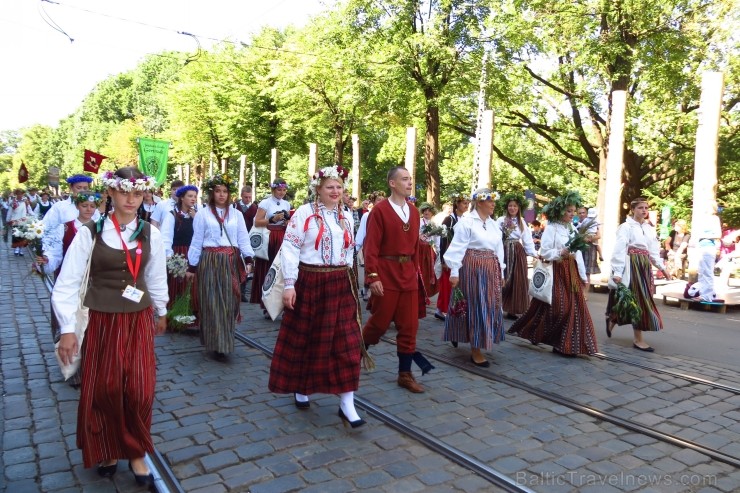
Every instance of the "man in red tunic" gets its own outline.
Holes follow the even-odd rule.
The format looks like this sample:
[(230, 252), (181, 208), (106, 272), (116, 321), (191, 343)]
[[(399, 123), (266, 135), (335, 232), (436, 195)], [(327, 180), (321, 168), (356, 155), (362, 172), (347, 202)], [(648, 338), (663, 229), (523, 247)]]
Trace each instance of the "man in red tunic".
[(413, 184), (409, 173), (404, 167), (394, 167), (388, 173), (387, 180), (392, 193), (389, 199), (377, 203), (368, 219), (367, 232), (363, 247), (365, 258), (365, 278), (371, 290), (371, 315), (363, 329), (363, 338), (366, 345), (376, 345), (393, 321), (397, 329), (397, 352), (399, 360), (398, 385), (414, 393), (424, 392), (423, 387), (415, 381), (411, 368), (412, 361), (416, 361), (424, 373), (433, 367), (416, 350), (416, 338), (421, 311), (417, 309), (424, 300), (423, 293), (420, 301), (418, 269), (418, 244), (420, 217), (416, 208), (408, 205), (406, 198), (411, 195)]

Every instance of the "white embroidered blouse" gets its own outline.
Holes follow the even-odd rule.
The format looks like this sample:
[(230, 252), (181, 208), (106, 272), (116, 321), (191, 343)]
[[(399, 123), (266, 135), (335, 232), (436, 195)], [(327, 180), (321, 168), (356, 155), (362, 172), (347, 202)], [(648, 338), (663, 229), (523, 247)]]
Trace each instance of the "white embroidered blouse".
[(444, 255), (444, 262), (451, 270), (450, 277), (459, 277), (459, 271), (462, 265), (462, 261), (468, 249), (483, 250), (490, 250), (494, 252), (498, 259), (502, 273), (505, 267), (504, 260), (504, 252), (501, 229), (494, 220), (488, 217), (483, 221), (475, 210), (460, 218), (454, 228), (454, 236)]
[[(526, 254), (533, 257), (537, 255), (531, 232), (529, 226), (525, 223), (522, 231), (518, 224), (514, 224), (510, 228), (509, 239), (521, 241)], [(503, 232), (507, 227), (506, 222), (507, 218), (506, 216), (502, 216), (497, 219), (497, 223)]]
[[(265, 219), (269, 220), (275, 214), (280, 211), (290, 211), (291, 207), (290, 203), (283, 199), (279, 200), (272, 195), (262, 200), (258, 205), (258, 208), (266, 211)], [(279, 222), (276, 224), (283, 224), (284, 222)]]
[(243, 257), (253, 257), (254, 253), (252, 249), (244, 220), (242, 214), (230, 207), (224, 208), (216, 208), (216, 212), (222, 218), (228, 210), (230, 213), (224, 217), (223, 229), (220, 222), (212, 213), (210, 207), (203, 207), (197, 213), (193, 222), (193, 237), (188, 252), (188, 258), (190, 266), (197, 266), (203, 249), (209, 247), (237, 247)]
[[(319, 203), (317, 212), (315, 203), (301, 205), (293, 215), (288, 224), (281, 250), (281, 265), (285, 281), (285, 289), (292, 289), (298, 276), (298, 268), (300, 262), (311, 265), (334, 266), (352, 266), (354, 249), (353, 220), (351, 215), (343, 214), (345, 229), (341, 227), (337, 208), (330, 210), (325, 207), (323, 203)], [(317, 239), (323, 223), (324, 228), (317, 247)]]
[[(561, 253), (570, 239), (575, 230), (572, 224), (565, 224), (553, 221), (549, 222), (542, 235), (539, 253), (544, 260), (551, 261), (561, 261), (562, 257)], [(588, 280), (586, 273), (582, 255), (580, 251), (574, 253), (579, 275), (582, 281), (587, 282)]]

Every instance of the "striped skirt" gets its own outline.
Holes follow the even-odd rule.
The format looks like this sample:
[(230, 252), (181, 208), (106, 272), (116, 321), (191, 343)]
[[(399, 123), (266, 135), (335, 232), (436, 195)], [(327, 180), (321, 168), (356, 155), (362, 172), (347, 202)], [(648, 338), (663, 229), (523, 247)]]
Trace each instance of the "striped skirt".
[(469, 249), (464, 256), (459, 274), (460, 281), (458, 286), (462, 291), (467, 301), (467, 311), (464, 316), (451, 315), (450, 310), (455, 303), (452, 298), (448, 307), (443, 340), (470, 343), (472, 348), (492, 349), (494, 343), (498, 343), (504, 339), (502, 301), (502, 279), (499, 261), (494, 252), (487, 250), (475, 250)]
[(436, 254), (433, 247), (429, 243), (420, 241), (419, 248), (419, 257), (420, 271), (427, 297), (431, 298), (438, 293), (439, 285), (434, 270), (434, 266), (436, 258)]
[(601, 273), (601, 271), (597, 261), (598, 257), (597, 244), (590, 244), (588, 249), (582, 253), (586, 272), (588, 275)]
[(340, 393), (358, 390), (359, 383), (362, 337), (360, 330), (357, 291), (350, 278), (351, 274), (349, 267), (315, 266), (300, 264), (298, 277), (295, 284), (296, 299), (293, 311), (285, 309), (270, 368), (269, 391), (277, 393), (301, 393), (307, 395), (315, 393)]
[(530, 340), (534, 344), (544, 343), (551, 345), (562, 353), (574, 355), (579, 354), (595, 354), (598, 350), (593, 323), (585, 301), (575, 259), (571, 257), (553, 263), (553, 296), (551, 305), (532, 297), (528, 310), (511, 326), (508, 332)]
[(258, 302), (263, 309), (264, 307), (261, 297), (263, 284), (269, 270), (282, 244), (286, 228), (280, 228), (276, 229), (270, 229), (270, 233), (268, 243), (268, 254), (269, 260), (260, 259), (255, 257), (251, 291), (250, 296), (250, 303), (257, 304)]
[[(658, 331), (663, 329), (663, 323), (654, 301), (653, 296), (655, 291), (654, 280), (648, 251), (629, 248), (630, 288), (641, 310), (641, 316), (639, 324), (633, 325), (634, 330), (651, 331)], [(632, 324), (630, 320), (620, 320), (616, 315), (611, 313), (612, 308), (616, 302), (616, 291), (610, 289), (606, 312), (608, 318), (620, 325)]]
[(82, 380), (77, 423), (77, 445), (82, 451), (84, 467), (88, 468), (103, 460), (139, 458), (154, 451), (150, 433), (156, 377), (156, 364), (154, 350), (154, 322), (153, 311), (150, 307), (138, 312), (128, 313), (105, 313), (91, 310), (82, 349)]
[(210, 351), (225, 353), (231, 353), (234, 349), (234, 336), (236, 322), (241, 319), (240, 310), (241, 295), (239, 286), (244, 278), (239, 256), (235, 249), (228, 247), (204, 248), (198, 266), (198, 289), (200, 332), (201, 343)]
[(529, 297), (528, 292), (529, 282), (527, 274), (527, 263), (526, 254), (522, 245), (518, 240), (506, 240), (504, 243), (505, 263), (506, 267), (505, 272), (505, 281), (502, 289), (503, 303), (503, 311), (507, 313), (516, 314), (521, 314), (525, 312), (529, 305)]
[[(197, 316), (197, 309), (198, 305), (197, 296), (197, 280), (195, 277), (192, 281), (188, 281), (186, 277), (174, 277), (168, 273), (167, 279), (169, 300), (167, 306), (170, 310), (176, 299), (185, 293), (185, 290), (189, 282), (191, 282), (191, 307), (193, 314)], [(173, 253), (183, 255), (187, 260), (189, 247), (187, 246), (172, 246)]]

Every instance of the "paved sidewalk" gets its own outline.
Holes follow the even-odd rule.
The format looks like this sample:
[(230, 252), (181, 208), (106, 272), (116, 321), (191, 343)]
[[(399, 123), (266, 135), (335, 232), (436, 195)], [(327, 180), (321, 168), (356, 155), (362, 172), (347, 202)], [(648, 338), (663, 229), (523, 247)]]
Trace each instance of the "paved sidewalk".
[[(165, 456), (186, 492), (378, 491), (383, 492), (497, 491), (490, 483), (359, 411), (369, 424), (354, 431), (343, 428), (337, 415), (338, 397), (313, 395), (311, 410), (298, 411), (292, 397), (268, 393), (269, 359), (259, 351), (239, 344), (227, 364), (212, 360), (192, 334), (169, 334), (157, 339), (158, 379), (153, 428), (155, 446)], [(425, 394), (411, 394), (397, 387), (395, 347), (385, 342), (370, 348), (378, 367), (372, 374), (363, 371), (358, 395), (535, 490), (545, 492), (675, 491), (728, 492), (740, 490), (740, 471), (709, 458), (593, 418), (512, 387), (435, 362), (436, 370), (418, 380), (428, 389)], [(129, 474), (118, 473), (113, 481), (98, 478), (94, 470), (83, 470), (74, 437), (78, 392), (63, 382), (57, 368), (48, 327), (48, 294), (38, 278), (20, 282), (31, 264), (0, 247), (1, 296), (0, 351), (2, 454), (0, 458), (0, 492), (140, 491)], [(740, 457), (740, 396), (626, 365), (589, 358), (563, 359), (517, 338), (510, 337), (489, 353), (492, 373), (536, 386), (649, 426)], [(430, 316), (421, 323), (418, 342), (423, 351), (449, 356), (463, 363), (470, 357), (467, 348), (454, 349), (439, 340), (443, 324)], [(738, 385), (738, 375), (729, 368), (713, 367), (686, 359), (644, 355), (652, 365), (671, 367)], [(245, 319), (238, 329), (269, 347), (273, 347), (280, 322), (265, 321), (255, 307), (241, 304)], [(609, 345), (609, 353), (635, 360), (635, 352)]]

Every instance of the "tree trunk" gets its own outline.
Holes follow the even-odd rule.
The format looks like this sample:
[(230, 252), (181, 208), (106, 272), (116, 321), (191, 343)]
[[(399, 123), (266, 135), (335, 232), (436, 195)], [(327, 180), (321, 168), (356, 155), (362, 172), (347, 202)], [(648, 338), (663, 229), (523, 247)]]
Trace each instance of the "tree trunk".
[(434, 207), (440, 207), (440, 184), (439, 161), (439, 110), (436, 104), (433, 100), (435, 96), (432, 90), (428, 89), (425, 93), (427, 103), (426, 116), (425, 149), (425, 182), (427, 190), (427, 195), (426, 200), (436, 206)]
[(335, 139), (334, 156), (334, 165), (339, 166), (343, 166), (343, 158), (345, 145), (345, 141), (343, 137), (343, 125), (338, 124), (334, 126)]

